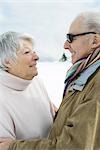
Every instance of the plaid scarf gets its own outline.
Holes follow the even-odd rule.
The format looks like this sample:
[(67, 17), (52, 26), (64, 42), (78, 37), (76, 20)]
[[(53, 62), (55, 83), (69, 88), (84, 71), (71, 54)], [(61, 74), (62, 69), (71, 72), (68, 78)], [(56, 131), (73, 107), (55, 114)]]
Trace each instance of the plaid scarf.
[(89, 54), (86, 58), (82, 59), (77, 62), (69, 69), (65, 78), (65, 83), (64, 81), (65, 85), (63, 96), (64, 97), (67, 91), (68, 87), (72, 81), (76, 79), (81, 72), (83, 71), (95, 62), (100, 59), (100, 48), (95, 49), (97, 50), (91, 51), (93, 52)]

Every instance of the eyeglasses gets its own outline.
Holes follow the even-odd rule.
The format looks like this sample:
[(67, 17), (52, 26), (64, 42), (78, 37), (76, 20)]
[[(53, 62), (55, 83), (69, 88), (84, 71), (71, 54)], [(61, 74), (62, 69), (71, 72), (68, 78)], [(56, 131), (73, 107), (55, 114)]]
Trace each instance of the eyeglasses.
[(72, 43), (74, 39), (74, 37), (79, 36), (85, 35), (88, 34), (97, 34), (94, 32), (83, 32), (85, 33), (73, 34), (70, 33), (66, 35), (67, 41), (70, 43)]

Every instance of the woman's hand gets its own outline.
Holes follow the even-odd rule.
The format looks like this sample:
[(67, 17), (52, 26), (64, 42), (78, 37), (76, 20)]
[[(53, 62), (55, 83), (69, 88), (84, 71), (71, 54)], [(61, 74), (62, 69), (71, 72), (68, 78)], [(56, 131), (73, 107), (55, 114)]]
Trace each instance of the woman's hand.
[(9, 146), (13, 140), (14, 139), (8, 138), (0, 138), (0, 150), (8, 150)]

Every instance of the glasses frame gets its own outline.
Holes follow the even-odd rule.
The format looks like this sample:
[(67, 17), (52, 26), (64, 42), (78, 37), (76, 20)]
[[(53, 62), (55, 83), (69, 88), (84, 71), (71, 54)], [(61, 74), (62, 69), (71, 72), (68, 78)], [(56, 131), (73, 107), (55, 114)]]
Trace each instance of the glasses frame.
[(74, 34), (70, 34), (72, 33), (66, 34), (67, 41), (70, 43), (72, 43), (74, 39), (74, 37), (78, 36), (82, 36), (88, 34), (98, 34), (95, 32), (82, 32), (84, 33)]

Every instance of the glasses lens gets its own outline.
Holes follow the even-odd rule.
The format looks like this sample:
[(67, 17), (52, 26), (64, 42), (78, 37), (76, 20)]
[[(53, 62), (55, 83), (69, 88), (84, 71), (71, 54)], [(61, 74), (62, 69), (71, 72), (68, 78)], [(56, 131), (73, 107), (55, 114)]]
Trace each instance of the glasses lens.
[(82, 32), (84, 33), (74, 34), (69, 34), (65, 35), (67, 36), (67, 40), (70, 44), (71, 42), (72, 44), (74, 37), (78, 36), (82, 36), (88, 34), (96, 34), (96, 32)]
[(71, 34), (67, 34), (67, 41), (70, 43), (72, 43), (73, 39), (73, 35)]

